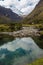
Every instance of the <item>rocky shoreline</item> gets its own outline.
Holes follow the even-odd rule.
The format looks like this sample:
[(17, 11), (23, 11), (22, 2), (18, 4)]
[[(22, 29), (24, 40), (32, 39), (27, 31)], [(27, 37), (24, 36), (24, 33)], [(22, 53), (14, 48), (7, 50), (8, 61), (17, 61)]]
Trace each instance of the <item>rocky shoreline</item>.
[(10, 32), (0, 32), (0, 34), (6, 34), (16, 37), (23, 37), (34, 36), (40, 36), (38, 29), (36, 29), (32, 27), (23, 27), (22, 30)]

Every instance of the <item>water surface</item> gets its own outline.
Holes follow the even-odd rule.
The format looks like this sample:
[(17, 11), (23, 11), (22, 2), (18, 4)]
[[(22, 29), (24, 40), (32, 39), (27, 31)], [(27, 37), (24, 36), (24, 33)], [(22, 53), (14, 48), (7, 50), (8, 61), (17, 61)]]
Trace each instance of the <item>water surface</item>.
[(31, 37), (27, 37), (23, 38), (17, 38), (11, 41), (5, 42), (5, 44), (1, 45), (0, 48), (0, 65), (25, 65), (29, 63), (30, 63), (38, 58), (43, 57), (43, 50), (39, 48)]

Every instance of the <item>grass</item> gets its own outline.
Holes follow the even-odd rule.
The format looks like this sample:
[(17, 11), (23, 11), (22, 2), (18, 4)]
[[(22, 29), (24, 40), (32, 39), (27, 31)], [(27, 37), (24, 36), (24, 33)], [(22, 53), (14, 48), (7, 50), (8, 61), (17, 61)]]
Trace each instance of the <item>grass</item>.
[(43, 29), (41, 32), (40, 30), (40, 34), (43, 35)]
[(31, 64), (27, 64), (30, 65), (43, 65), (43, 58), (37, 60)]
[(16, 24), (17, 23), (13, 23), (11, 24), (0, 24), (0, 32), (10, 32), (14, 31), (19, 30), (22, 28), (22, 25), (18, 23)]

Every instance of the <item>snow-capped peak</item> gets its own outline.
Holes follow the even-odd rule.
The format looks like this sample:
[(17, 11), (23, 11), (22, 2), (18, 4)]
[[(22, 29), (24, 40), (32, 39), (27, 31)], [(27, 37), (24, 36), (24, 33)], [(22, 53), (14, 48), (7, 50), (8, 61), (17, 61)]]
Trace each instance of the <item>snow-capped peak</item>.
[(32, 11), (38, 3), (40, 0), (0, 0), (0, 5), (6, 8), (9, 8), (14, 12), (20, 15), (28, 15), (31, 11), (32, 13)]

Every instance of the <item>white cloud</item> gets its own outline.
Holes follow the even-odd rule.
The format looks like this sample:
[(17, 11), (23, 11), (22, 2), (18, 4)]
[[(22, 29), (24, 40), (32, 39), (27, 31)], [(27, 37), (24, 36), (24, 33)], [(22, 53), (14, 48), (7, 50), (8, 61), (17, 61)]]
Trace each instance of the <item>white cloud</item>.
[(22, 38), (20, 39), (18, 38), (11, 42), (9, 42), (1, 46), (0, 45), (0, 50), (3, 49), (8, 49), (10, 51), (14, 51), (19, 48), (22, 48), (26, 50), (30, 50), (31, 47), (32, 49), (36, 50), (36, 48), (39, 49), (37, 45), (35, 43), (32, 38), (28, 37), (30, 38)]
[(0, 0), (0, 5), (6, 7), (7, 8), (11, 8), (13, 11), (14, 12), (18, 14), (25, 15), (29, 14), (35, 7), (36, 5), (40, 0), (19, 0), (21, 1), (17, 0), (3, 0), (5, 1)]

